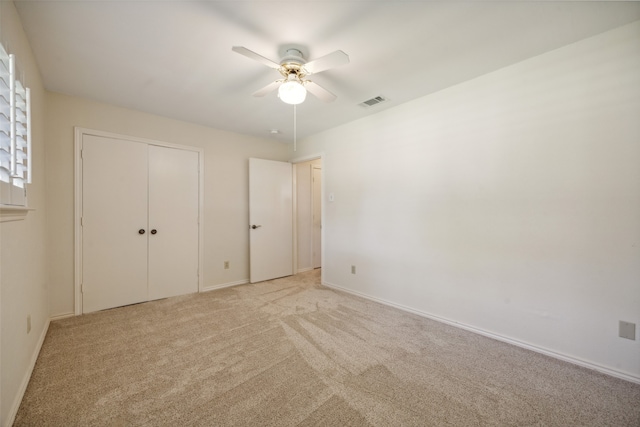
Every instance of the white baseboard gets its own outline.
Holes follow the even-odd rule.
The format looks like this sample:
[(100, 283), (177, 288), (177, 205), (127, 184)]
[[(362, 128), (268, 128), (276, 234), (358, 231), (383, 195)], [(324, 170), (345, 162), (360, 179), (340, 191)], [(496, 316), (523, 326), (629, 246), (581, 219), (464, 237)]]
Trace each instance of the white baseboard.
[(458, 322), (399, 304), (380, 298), (371, 296), (360, 292), (351, 290), (325, 281), (322, 281), (323, 285), (354, 295), (408, 312), (443, 323), (472, 332), (500, 341), (536, 352), (583, 367), (597, 371), (613, 377), (619, 378), (630, 382), (640, 384), (640, 376), (636, 376), (631, 374), (619, 371), (597, 364), (531, 344), (500, 335), (475, 327)]
[(76, 316), (74, 312), (68, 312), (70, 313), (65, 313), (56, 315), (51, 317), (50, 320), (50, 321), (54, 321), (63, 319)]
[(21, 383), (11, 408), (6, 426), (12, 426), (25, 393), (36, 363), (38, 356), (40, 352), (50, 325), (50, 321), (48, 319), (36, 345), (34, 352), (31, 357), (30, 363)]
[(314, 270), (314, 268), (313, 267), (309, 267), (307, 268), (297, 269), (296, 274), (305, 272)]
[(224, 283), (225, 284), (214, 285), (208, 286), (201, 289), (200, 292), (207, 292), (215, 290), (220, 289), (241, 285), (249, 283), (249, 279), (244, 279), (239, 281)]

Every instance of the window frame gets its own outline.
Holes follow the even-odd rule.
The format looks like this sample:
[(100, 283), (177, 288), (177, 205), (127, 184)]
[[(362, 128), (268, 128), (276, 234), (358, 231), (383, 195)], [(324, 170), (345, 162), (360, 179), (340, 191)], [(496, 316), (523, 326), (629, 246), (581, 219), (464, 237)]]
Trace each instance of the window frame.
[(32, 181), (31, 101), (30, 90), (24, 83), (24, 75), (20, 79), (15, 55), (9, 53), (0, 42), (0, 222), (24, 219), (29, 210), (33, 210), (28, 207), (27, 187)]

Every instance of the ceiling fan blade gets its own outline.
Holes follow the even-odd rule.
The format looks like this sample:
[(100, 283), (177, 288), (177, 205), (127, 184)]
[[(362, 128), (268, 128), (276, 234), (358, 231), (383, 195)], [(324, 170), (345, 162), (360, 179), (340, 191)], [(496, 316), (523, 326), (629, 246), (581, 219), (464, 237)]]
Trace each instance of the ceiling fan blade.
[(332, 68), (349, 63), (349, 55), (340, 50), (334, 52), (317, 59), (304, 64), (304, 68), (308, 74), (318, 73), (326, 70)]
[(235, 52), (257, 61), (271, 68), (278, 69), (282, 66), (274, 62), (269, 59), (258, 54), (244, 47), (240, 46), (233, 46), (232, 49)]
[(316, 97), (325, 102), (330, 102), (334, 101), (337, 97), (332, 93), (315, 83), (307, 80), (304, 83), (305, 88)]
[(285, 80), (277, 80), (258, 90), (252, 94), (255, 97), (262, 97), (266, 95), (268, 93), (272, 91), (277, 89), (284, 81)]

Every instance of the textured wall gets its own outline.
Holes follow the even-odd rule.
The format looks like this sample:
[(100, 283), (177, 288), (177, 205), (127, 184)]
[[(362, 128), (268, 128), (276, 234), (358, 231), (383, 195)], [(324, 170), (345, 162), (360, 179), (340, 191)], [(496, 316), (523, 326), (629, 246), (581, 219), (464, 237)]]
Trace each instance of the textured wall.
[[(618, 320), (640, 323), (640, 92), (640, 22), (635, 22), (329, 131), (310, 137), (298, 145), (297, 157), (324, 152), (325, 195), (335, 194), (335, 202), (325, 201), (325, 256), (323, 272), (325, 282), (547, 351), (551, 351), (640, 381), (640, 342), (618, 338)], [(357, 265), (357, 275), (351, 274), (350, 265)]]

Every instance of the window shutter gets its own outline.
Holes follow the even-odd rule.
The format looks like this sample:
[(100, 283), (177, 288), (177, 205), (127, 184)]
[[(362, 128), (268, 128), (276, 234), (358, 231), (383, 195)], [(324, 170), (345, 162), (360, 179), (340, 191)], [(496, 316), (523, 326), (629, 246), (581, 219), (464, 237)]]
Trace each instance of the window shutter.
[[(10, 184), (11, 182), (11, 122), (10, 85), (10, 60), (3, 47), (0, 44), (0, 182)], [(3, 199), (1, 203), (6, 203)]]
[(15, 162), (13, 172), (14, 186), (23, 187), (25, 183), (29, 183), (30, 157), (30, 141), (28, 129), (28, 102), (27, 91), (19, 80), (15, 80), (15, 148), (14, 152), (15, 158)]
[(19, 78), (14, 55), (10, 54), (0, 44), (0, 205), (26, 206), (26, 184), (31, 182), (31, 129), (30, 92)]

